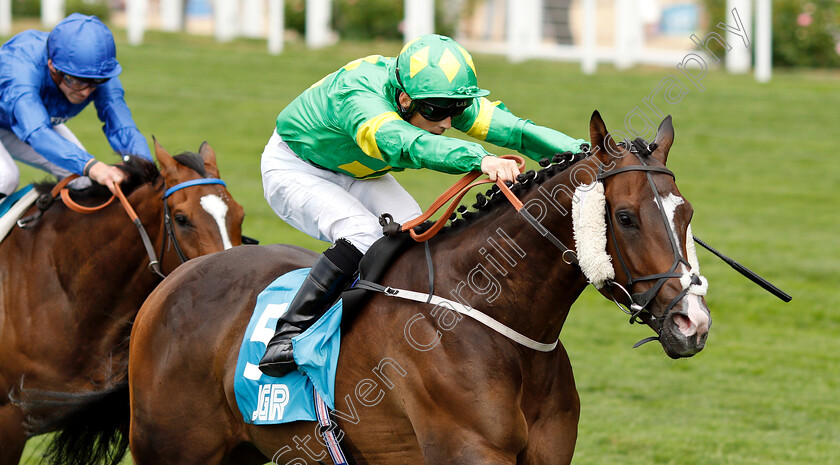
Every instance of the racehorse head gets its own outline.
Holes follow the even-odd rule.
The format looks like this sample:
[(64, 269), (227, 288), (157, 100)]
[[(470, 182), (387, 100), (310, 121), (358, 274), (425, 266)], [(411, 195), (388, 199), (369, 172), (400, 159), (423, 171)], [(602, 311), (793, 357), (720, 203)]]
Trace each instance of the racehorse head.
[(172, 157), (155, 139), (155, 153), (165, 185), (164, 202), (164, 223), (167, 240), (171, 241), (181, 261), (231, 247), (241, 245), (241, 226), (244, 216), (244, 210), (232, 197), (220, 179), (214, 151), (207, 142), (202, 143), (197, 154), (188, 152)]
[(666, 353), (673, 358), (691, 356), (703, 349), (711, 324), (710, 313), (704, 298), (708, 284), (700, 275), (690, 224), (694, 209), (678, 190), (673, 173), (666, 168), (667, 157), (674, 140), (674, 132), (670, 115), (659, 126), (654, 142), (650, 144), (640, 139), (616, 143), (596, 110), (591, 119), (590, 132), (593, 152), (599, 162), (599, 171), (592, 185), (578, 187), (580, 200), (573, 218), (580, 224), (605, 222), (606, 248), (590, 238), (576, 237), (581, 266), (588, 279), (606, 296), (623, 305), (632, 316), (631, 321), (643, 321), (658, 333), (658, 339)]

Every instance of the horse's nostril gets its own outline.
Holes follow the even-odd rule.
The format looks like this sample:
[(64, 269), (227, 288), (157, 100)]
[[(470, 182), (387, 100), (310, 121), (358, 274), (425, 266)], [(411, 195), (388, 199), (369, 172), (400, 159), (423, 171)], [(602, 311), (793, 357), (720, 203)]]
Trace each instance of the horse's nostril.
[(696, 333), (696, 327), (690, 319), (686, 315), (680, 314), (673, 314), (673, 321), (678, 330), (686, 337), (691, 336)]

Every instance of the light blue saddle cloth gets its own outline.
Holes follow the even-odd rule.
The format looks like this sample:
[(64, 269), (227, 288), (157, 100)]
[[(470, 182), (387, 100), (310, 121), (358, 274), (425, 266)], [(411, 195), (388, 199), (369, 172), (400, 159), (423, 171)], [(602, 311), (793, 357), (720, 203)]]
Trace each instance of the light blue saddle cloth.
[(14, 193), (4, 198), (0, 202), (0, 217), (6, 214), (13, 205), (21, 198), (31, 190), (35, 187), (31, 184), (21, 189)]
[(309, 272), (309, 267), (290, 272), (278, 278), (259, 294), (254, 312), (247, 327), (239, 353), (234, 384), (236, 400), (245, 422), (253, 424), (273, 424), (297, 421), (316, 421), (314, 392), (318, 393), (330, 409), (334, 408), (335, 375), (339, 353), (342, 304), (340, 300), (321, 318), (306, 331), (292, 340), (295, 360), (300, 369), (279, 378), (267, 376), (258, 369), (258, 364), (265, 350), (267, 343), (273, 335), (278, 318), (283, 315)]

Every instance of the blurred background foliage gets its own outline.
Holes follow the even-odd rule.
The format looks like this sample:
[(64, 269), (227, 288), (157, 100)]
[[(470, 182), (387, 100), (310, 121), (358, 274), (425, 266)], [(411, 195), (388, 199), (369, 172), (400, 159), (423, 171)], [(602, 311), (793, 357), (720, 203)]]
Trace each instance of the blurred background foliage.
[[(94, 15), (105, 21), (109, 20), (111, 11), (111, 7), (106, 0), (66, 0), (65, 5), (66, 11), (68, 15), (72, 12), (78, 12), (87, 15)], [(12, 0), (12, 10), (13, 18), (24, 18), (39, 17), (41, 13), (41, 0)]]
[[(800, 67), (833, 68), (840, 67), (840, 1), (834, 0), (773, 0), (772, 46), (773, 50), (773, 66), (778, 67)], [(709, 29), (713, 29), (721, 22), (732, 24), (733, 20), (726, 7), (726, 0), (704, 0), (704, 5), (707, 11), (709, 20)], [(720, 45), (713, 41), (709, 44), (716, 47), (715, 53), (722, 52)]]
[[(343, 39), (362, 40), (402, 40), (402, 28), (401, 23), (404, 16), (404, 2), (389, 0), (333, 0), (332, 23), (333, 28)], [(477, 0), (469, 0), (460, 4), (458, 8), (454, 8), (446, 0), (435, 0), (435, 29), (437, 33), (451, 36), (455, 34), (457, 23), (461, 14), (468, 14), (476, 4)], [(294, 30), (301, 34), (305, 33), (305, 0), (285, 0), (285, 16), (288, 29)]]

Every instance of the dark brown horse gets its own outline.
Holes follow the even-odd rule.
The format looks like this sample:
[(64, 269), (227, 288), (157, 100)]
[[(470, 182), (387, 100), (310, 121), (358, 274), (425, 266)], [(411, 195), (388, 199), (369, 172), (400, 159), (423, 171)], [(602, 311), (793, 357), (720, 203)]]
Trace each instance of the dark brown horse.
[[(628, 306), (628, 310), (655, 330), (665, 353), (674, 358), (691, 356), (703, 348), (711, 321), (703, 297), (705, 283), (690, 266), (692, 247), (686, 241), (692, 209), (681, 196), (665, 164), (674, 136), (669, 116), (660, 127), (655, 144), (614, 144), (596, 111), (590, 124), (593, 154), (561, 172), (568, 161), (522, 177), (517, 192), (532, 220), (500, 200), (479, 201), (480, 211), (430, 239), (436, 294), (462, 302), (528, 338), (537, 350), (446, 308), (375, 294), (344, 329), (336, 383), (336, 410), (332, 413), (342, 442), (359, 464), (569, 464), (577, 435), (579, 403), (569, 359), (562, 345), (554, 347), (571, 306), (589, 281), (597, 282), (603, 294)], [(191, 261), (167, 278), (147, 300), (138, 315), (131, 338), (129, 373), (131, 450), (136, 464), (261, 464), (270, 459), (279, 464), (329, 463), (314, 423), (302, 422), (273, 426), (257, 426), (244, 423), (234, 397), (234, 375), (238, 348), (259, 292), (280, 274), (312, 264), (314, 253), (295, 247), (278, 245), (265, 247), (247, 246)], [(394, 288), (424, 292), (430, 288), (424, 246), (409, 247), (392, 265), (380, 282)], [(600, 214), (580, 214), (585, 221), (605, 223), (601, 231), (587, 232), (588, 224), (573, 227), (575, 186), (598, 190), (597, 180), (605, 190)], [(102, 396), (124, 395), (120, 385)]]
[[(82, 214), (69, 210), (62, 201), (57, 201), (46, 210), (36, 224), (26, 229), (15, 228), (0, 245), (0, 409), (0, 465), (18, 464), (28, 433), (25, 422), (39, 432), (49, 430), (49, 424), (60, 411), (52, 404), (30, 399), (28, 394), (44, 391), (76, 392), (101, 389), (115, 372), (123, 371), (128, 355), (128, 338), (133, 320), (143, 301), (162, 279), (150, 270), (150, 260), (137, 229), (118, 201), (95, 213)], [(122, 188), (149, 236), (163, 273), (170, 272), (182, 263), (176, 248), (188, 259), (241, 244), (243, 211), (220, 181), (214, 151), (204, 142), (198, 154), (186, 153), (172, 157), (156, 143), (156, 155), (161, 167), (160, 172), (151, 161), (134, 157), (122, 167), (130, 175)], [(111, 194), (103, 186), (95, 185), (74, 195), (87, 205), (101, 204)], [(169, 212), (172, 235), (166, 235), (164, 221), (164, 202)], [(167, 187), (172, 191), (164, 201)]]

